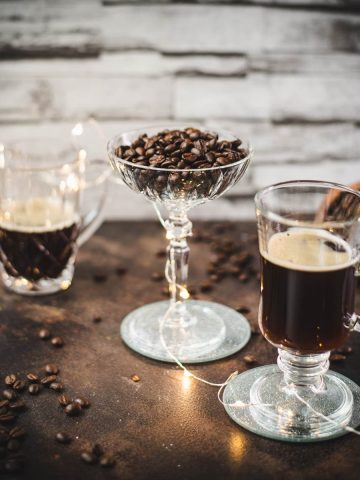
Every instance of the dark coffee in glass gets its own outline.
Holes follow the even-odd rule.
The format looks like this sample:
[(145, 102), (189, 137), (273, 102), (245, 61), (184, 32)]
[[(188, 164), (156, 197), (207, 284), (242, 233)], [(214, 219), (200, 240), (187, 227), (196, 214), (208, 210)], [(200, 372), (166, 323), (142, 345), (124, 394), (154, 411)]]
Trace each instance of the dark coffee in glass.
[(14, 202), (7, 210), (7, 217), (0, 220), (0, 260), (6, 273), (15, 278), (22, 278), (32, 282), (44, 279), (57, 279), (68, 265), (69, 261), (75, 256), (77, 249), (76, 241), (79, 233), (79, 223), (70, 204), (63, 204), (47, 198), (34, 198), (24, 202)]
[(343, 240), (324, 230), (312, 229), (294, 229), (274, 234), (269, 240), (267, 252), (261, 252), (262, 272), (262, 307), (260, 311), (260, 326), (265, 337), (273, 344), (306, 354), (322, 353), (340, 347), (345, 341), (349, 331), (345, 325), (347, 317), (351, 317), (354, 311), (355, 291), (355, 268), (350, 246)]

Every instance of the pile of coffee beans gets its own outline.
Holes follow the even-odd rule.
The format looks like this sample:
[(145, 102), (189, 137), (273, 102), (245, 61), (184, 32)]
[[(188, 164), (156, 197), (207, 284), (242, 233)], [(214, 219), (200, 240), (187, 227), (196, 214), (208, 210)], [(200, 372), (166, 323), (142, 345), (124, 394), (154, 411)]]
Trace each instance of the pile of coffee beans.
[[(212, 197), (216, 193), (216, 197), (234, 183), (241, 176), (245, 169), (238, 165), (238, 161), (248, 157), (249, 152), (240, 139), (231, 140), (219, 139), (217, 134), (193, 128), (187, 128), (183, 130), (164, 130), (153, 136), (141, 135), (130, 145), (120, 145), (115, 152), (116, 156), (133, 164), (134, 168), (125, 165), (115, 161), (113, 165), (130, 187), (137, 189), (151, 198), (168, 197), (169, 199), (184, 198), (194, 199), (200, 197)], [(162, 170), (150, 170), (145, 167), (155, 167)]]

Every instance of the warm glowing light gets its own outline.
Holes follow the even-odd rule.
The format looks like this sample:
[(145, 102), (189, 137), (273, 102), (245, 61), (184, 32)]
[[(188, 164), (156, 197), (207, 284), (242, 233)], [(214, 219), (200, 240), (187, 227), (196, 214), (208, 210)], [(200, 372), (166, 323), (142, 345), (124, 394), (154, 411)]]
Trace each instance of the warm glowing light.
[(229, 454), (232, 460), (236, 461), (237, 462), (241, 461), (244, 457), (246, 445), (246, 441), (244, 436), (241, 433), (237, 432), (230, 433), (228, 448), (229, 448)]
[(189, 298), (190, 296), (190, 295), (187, 289), (183, 287), (181, 287), (180, 293), (180, 297), (185, 300)]
[(72, 129), (71, 133), (75, 136), (79, 136), (82, 135), (84, 130), (83, 127), (82, 123), (77, 123)]
[(182, 387), (184, 391), (188, 391), (190, 387), (192, 382), (191, 379), (191, 374), (185, 371), (184, 370), (184, 374), (182, 377)]

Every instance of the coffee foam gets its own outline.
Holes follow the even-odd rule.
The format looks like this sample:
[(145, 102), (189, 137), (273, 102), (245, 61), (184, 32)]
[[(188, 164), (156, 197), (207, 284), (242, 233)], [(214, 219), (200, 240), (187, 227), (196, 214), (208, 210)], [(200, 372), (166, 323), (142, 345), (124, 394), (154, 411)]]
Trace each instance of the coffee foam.
[(74, 211), (72, 204), (47, 197), (35, 197), (26, 201), (8, 202), (0, 207), (0, 227), (4, 228), (11, 231), (27, 232), (32, 233), (39, 233), (59, 230), (67, 227), (79, 221), (78, 215)]
[[(298, 229), (294, 228), (284, 232), (274, 234), (270, 239), (268, 243), (268, 251), (266, 252), (260, 249), (262, 256), (272, 263), (290, 269), (305, 271), (323, 272), (336, 270), (348, 267), (355, 263), (357, 259), (352, 259), (351, 248), (348, 243), (341, 239), (324, 230), (318, 229)], [(327, 242), (331, 243), (335, 249), (328, 245)]]

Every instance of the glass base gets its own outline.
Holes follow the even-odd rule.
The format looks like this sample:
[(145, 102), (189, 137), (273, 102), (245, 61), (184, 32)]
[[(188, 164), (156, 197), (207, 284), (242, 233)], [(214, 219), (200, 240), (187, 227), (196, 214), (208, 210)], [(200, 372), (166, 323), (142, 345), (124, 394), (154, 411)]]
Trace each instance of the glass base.
[(50, 278), (43, 279), (36, 281), (30, 281), (23, 277), (12, 277), (3, 269), (1, 269), (1, 276), (4, 286), (9, 290), (19, 294), (32, 296), (52, 294), (57, 292), (67, 290), (70, 286), (72, 282), (74, 271), (74, 264), (69, 264), (62, 272), (60, 276), (54, 279)]
[[(311, 442), (329, 439), (341, 436), (348, 432), (342, 426), (349, 426), (355, 429), (360, 423), (360, 387), (349, 379), (333, 371), (328, 371), (322, 378), (324, 383), (315, 391), (306, 387), (296, 387), (296, 392), (284, 382), (284, 373), (275, 365), (270, 365), (249, 370), (239, 375), (226, 386), (223, 397), (226, 411), (233, 420), (243, 427), (255, 433), (269, 438), (293, 442)], [(300, 400), (297, 395), (304, 399), (308, 405)], [(322, 415), (329, 417), (330, 421), (325, 419)], [(232, 405), (237, 401), (237, 406)]]
[[(171, 315), (163, 324), (162, 333), (164, 341), (170, 352), (183, 363), (202, 363), (226, 357), (233, 354), (245, 346), (251, 335), (250, 327), (245, 317), (229, 307), (211, 302), (190, 300), (180, 306), (178, 310), (174, 310)], [(120, 332), (124, 341), (130, 348), (143, 355), (157, 360), (174, 363), (174, 359), (170, 356), (161, 339), (161, 334), (160, 330), (161, 322), (170, 307), (170, 301), (162, 301), (140, 307), (126, 316), (121, 325)]]

